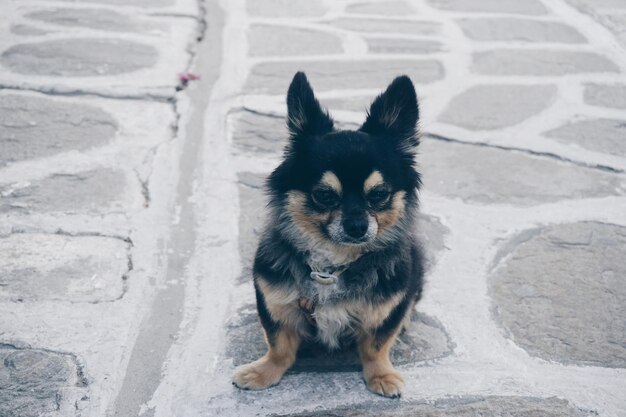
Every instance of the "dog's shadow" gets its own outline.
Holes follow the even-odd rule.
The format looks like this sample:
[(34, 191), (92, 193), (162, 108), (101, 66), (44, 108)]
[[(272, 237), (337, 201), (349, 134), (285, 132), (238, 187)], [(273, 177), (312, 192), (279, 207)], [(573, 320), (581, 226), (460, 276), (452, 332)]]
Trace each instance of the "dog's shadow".
[[(423, 313), (413, 312), (410, 323), (400, 335), (391, 352), (391, 358), (393, 363), (398, 366), (435, 360), (447, 356), (452, 352), (454, 347), (443, 327), (437, 320)], [(225, 352), (226, 359), (232, 359), (234, 365), (239, 366), (255, 360), (264, 355), (267, 349), (254, 305), (250, 305), (241, 309), (238, 315), (228, 324), (228, 333), (227, 348)], [(291, 369), (290, 373), (307, 372), (345, 372), (360, 371), (361, 367), (357, 352), (355, 342), (345, 341), (340, 349), (331, 350), (320, 344), (307, 342), (301, 346), (296, 363)]]

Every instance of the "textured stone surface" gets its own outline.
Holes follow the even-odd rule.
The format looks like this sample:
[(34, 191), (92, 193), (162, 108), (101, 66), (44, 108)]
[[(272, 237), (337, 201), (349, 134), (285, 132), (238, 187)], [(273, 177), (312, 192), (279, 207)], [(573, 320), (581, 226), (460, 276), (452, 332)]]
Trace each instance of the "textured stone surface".
[[(288, 133), (284, 116), (265, 115), (256, 113), (251, 111), (244, 110), (231, 115), (229, 122), (233, 129), (233, 135), (232, 139), (235, 146), (238, 150), (250, 153), (258, 152), (261, 153), (269, 153), (279, 156), (282, 152), (288, 140)], [(336, 121), (334, 125), (336, 129), (356, 129), (355, 125)], [(365, 107), (359, 110), (365, 112)]]
[(242, 111), (231, 116), (230, 121), (233, 127), (233, 135), (232, 140), (235, 146), (240, 149), (249, 152), (273, 153), (279, 154), (287, 143), (288, 133), (284, 117), (275, 117), (262, 115), (247, 111)]
[(613, 33), (621, 44), (622, 48), (626, 47), (626, 32), (624, 29), (626, 26), (626, 14), (622, 8), (622, 13), (620, 14), (613, 12), (607, 12), (603, 14), (599, 20), (604, 26), (609, 28)]
[(522, 1), (514, 0), (428, 0), (428, 3), (433, 7), (445, 10), (475, 12), (484, 12), (507, 13), (527, 15), (542, 15), (547, 12), (546, 8), (537, 0), (526, 0)]
[(624, 194), (624, 184), (619, 176), (550, 159), (489, 147), (439, 141), (425, 138), (421, 144), (420, 155), (429, 155), (418, 159), (422, 170), (425, 189), (436, 194), (461, 199), (471, 203), (490, 204), (511, 204), (522, 206), (579, 198), (590, 198)]
[(353, 59), (348, 61), (322, 61), (267, 63), (259, 64), (253, 67), (246, 83), (246, 90), (250, 92), (284, 94), (287, 90), (290, 81), (295, 73), (301, 70), (306, 72), (315, 90), (320, 91), (335, 89), (384, 88), (399, 74), (405, 74), (409, 76), (418, 84), (425, 84), (442, 79), (445, 72), (440, 62), (435, 60), (403, 60), (393, 59), (382, 61), (364, 61)]
[(74, 302), (98, 302), (115, 300), (123, 294), (125, 275), (129, 270), (128, 244), (119, 239), (95, 236), (74, 236), (43, 234), (13, 234), (5, 237), (0, 237), (0, 252), (4, 254), (0, 259), (0, 300), (18, 301), (59, 300)]
[(64, 102), (38, 97), (6, 94), (0, 96), (0, 167), (10, 162), (52, 155), (66, 150), (82, 150), (106, 143), (113, 138), (118, 128), (116, 121), (107, 113), (98, 108), (80, 103)]
[(288, 27), (264, 25), (253, 25), (248, 32), (249, 52), (250, 56), (258, 56), (275, 55), (279, 56), (294, 55), (321, 54), (330, 54), (342, 52), (341, 39), (338, 37), (324, 32), (305, 29), (299, 29)]
[(426, 263), (426, 271), (436, 264), (438, 257), (445, 248), (446, 250), (445, 239), (450, 230), (436, 217), (428, 214), (420, 213), (416, 225), (416, 234), (419, 240), (423, 245)]
[(614, 84), (600, 84), (590, 83), (585, 85), (584, 95), (584, 99), (586, 103), (591, 105), (622, 109), (626, 109), (626, 85)]
[(157, 52), (153, 47), (128, 40), (114, 39), (80, 38), (62, 39), (15, 45), (4, 51), (0, 57), (0, 64), (11, 71), (23, 74), (63, 76), (91, 76), (114, 75), (135, 71), (144, 68), (153, 66), (157, 61)]
[[(123, 14), (107, 9), (99, 8), (95, 9), (56, 8), (39, 10), (26, 14), (26, 18), (69, 27), (82, 27), (115, 32), (132, 32), (158, 30), (160, 26), (153, 23), (140, 23), (127, 14)], [(160, 30), (163, 31), (162, 25)]]
[(266, 175), (262, 175), (249, 173), (241, 173), (238, 175), (239, 183), (238, 187), (240, 207), (239, 226), (239, 251), (242, 264), (242, 272), (239, 282), (251, 282), (252, 272), (252, 265), (255, 253), (263, 227), (267, 208), (266, 209), (267, 200), (263, 188)]
[[(392, 362), (397, 366), (416, 363), (438, 359), (449, 355), (454, 347), (442, 326), (438, 321), (422, 313), (414, 312), (407, 330), (401, 334), (391, 352)], [(236, 316), (232, 318), (227, 326), (228, 330), (228, 339), (226, 353), (227, 359), (232, 359), (234, 365), (241, 365), (257, 359), (262, 356), (267, 350), (263, 337), (263, 331), (254, 305), (249, 305), (242, 308)], [(328, 352), (324, 346), (315, 344), (302, 345), (298, 356), (298, 360), (290, 372), (334, 372), (355, 371), (360, 369), (360, 363), (355, 346), (347, 344), (344, 349), (334, 352)]]
[(138, 198), (132, 191), (139, 192), (130, 188), (124, 172), (107, 169), (99, 169), (72, 174), (56, 174), (38, 181), (12, 184), (0, 184), (0, 213), (8, 213), (62, 212), (67, 214), (78, 213), (104, 213), (116, 210), (128, 209), (134, 199)]
[[(626, 30), (623, 29), (626, 27), (626, 10), (623, 10), (622, 9), (622, 13), (607, 13), (603, 15), (604, 19), (608, 24), (606, 25), (615, 32), (622, 41), (626, 38)], [(624, 4), (621, 5), (625, 9)]]
[(578, 73), (589, 73), (618, 72), (618, 68), (613, 62), (602, 56), (594, 53), (552, 50), (524, 50), (501, 49), (474, 53), (472, 71), (480, 74), (503, 75), (560, 75)]
[(566, 401), (555, 397), (548, 398), (522, 397), (488, 396), (486, 397), (458, 397), (450, 399), (441, 399), (427, 404), (402, 402), (396, 403), (373, 403), (328, 410), (285, 415), (280, 417), (416, 417), (420, 416), (429, 417), (477, 417), (560, 417), (564, 416), (575, 417), (582, 417), (596, 415), (595, 413), (579, 409), (573, 406)]
[(480, 85), (468, 89), (452, 99), (439, 117), (440, 121), (473, 130), (493, 130), (517, 124), (549, 107), (556, 98), (557, 90), (554, 85)]
[[(545, 135), (563, 124), (589, 120), (626, 119), (623, 85), (624, 0), (321, 0), (222, 0), (18, 0), (0, 2), (0, 86), (0, 98), (9, 95), (46, 100), (72, 107), (45, 123), (51, 111), (10, 103), (0, 109), (0, 240), (24, 233), (73, 239), (70, 245), (30, 243), (16, 255), (0, 246), (0, 262), (12, 262), (9, 272), (0, 268), (0, 342), (68, 352), (65, 358), (84, 367), (89, 387), (64, 384), (52, 394), (30, 390), (30, 381), (19, 394), (44, 407), (16, 411), (15, 391), (3, 383), (18, 378), (0, 374), (0, 417), (173, 415), (234, 417), (285, 414), (345, 416), (587, 416), (579, 407), (594, 409), (602, 416), (621, 416), (626, 408), (626, 368), (606, 362), (624, 358), (610, 349), (623, 348), (622, 300), (606, 289), (624, 270), (604, 268), (594, 283), (575, 284), (576, 274), (592, 274), (574, 261), (570, 273), (557, 283), (569, 283), (581, 314), (587, 314), (603, 336), (588, 336), (589, 321), (577, 329), (560, 307), (565, 290), (535, 310), (526, 325), (530, 341), (536, 334), (563, 337), (557, 341), (604, 363), (604, 369), (579, 360), (564, 361), (565, 353), (543, 339), (534, 345), (562, 356), (550, 363), (529, 352), (490, 310), (489, 280), (515, 256), (524, 238), (506, 246), (490, 270), (492, 257), (510, 235), (554, 222), (601, 221), (626, 226), (626, 174), (626, 161), (617, 142), (604, 142), (600, 152), (576, 145), (573, 141), (607, 139), (601, 126), (580, 127), (580, 138), (552, 139)], [(363, 121), (370, 102), (400, 73), (411, 72), (420, 98), (424, 143), (416, 156), (426, 184), (421, 196), (424, 212), (416, 231), (425, 243), (428, 263), (425, 291), (413, 323), (393, 353), (407, 384), (402, 400), (392, 402), (369, 393), (358, 371), (359, 364), (353, 352), (331, 355), (318, 348), (301, 351), (298, 367), (274, 388), (253, 393), (230, 386), (234, 365), (259, 357), (265, 349), (253, 302), (250, 267), (266, 208), (261, 189), (264, 176), (278, 160), (287, 139), (284, 119), (286, 90), (296, 70), (306, 70), (317, 95), (343, 124)], [(152, 46), (157, 64), (142, 70), (96, 77), (44, 75), (63, 66), (123, 66), (136, 57), (121, 46), (97, 52), (91, 44), (59, 53), (50, 48), (50, 61), (34, 56), (27, 64), (41, 72), (18, 73), (1, 54), (16, 44), (39, 44), (73, 38), (121, 39)], [(570, 243), (515, 261), (538, 264), (546, 274), (569, 260)], [(108, 255), (97, 245), (74, 239), (119, 236), (121, 258)], [(492, 52), (499, 58), (484, 65), (497, 75), (471, 72), (473, 54)], [(596, 263), (609, 256), (616, 239), (611, 236), (588, 252)], [(177, 73), (189, 70), (202, 77), (173, 96)], [(505, 307), (523, 310), (525, 285)], [(598, 55), (616, 63), (605, 74)], [(38, 384), (55, 379), (29, 372)], [(455, 21), (471, 21), (467, 35)], [(561, 321), (546, 330), (547, 316)], [(520, 56), (501, 58), (501, 49)], [(0, 369), (13, 364), (0, 356)], [(108, 275), (118, 264), (122, 274)]]
[(10, 28), (11, 33), (22, 36), (39, 36), (44, 35), (48, 33), (48, 31), (39, 28), (34, 26), (23, 24), (13, 24)]
[(370, 33), (374, 32), (391, 33), (398, 33), (414, 35), (433, 35), (439, 33), (440, 29), (440, 24), (435, 22), (425, 21), (408, 21), (396, 20), (374, 19), (363, 19), (341, 18), (331, 22), (334, 26), (359, 32), (365, 32)]
[(326, 10), (321, 2), (314, 2), (307, 0), (247, 0), (247, 10), (250, 15), (254, 16), (275, 18), (276, 17), (310, 17), (323, 15)]
[(30, 417), (55, 416), (61, 411), (67, 414), (69, 410), (66, 406), (72, 407), (75, 414), (80, 411), (89, 399), (87, 395), (87, 382), (75, 358), (70, 355), (36, 349), (19, 349), (11, 345), (0, 344), (0, 416), (5, 417)]
[(467, 37), (477, 41), (509, 41), (542, 42), (581, 43), (585, 43), (585, 38), (573, 27), (558, 22), (540, 21), (526, 19), (506, 18), (474, 18), (470, 19), (460, 19), (456, 21), (460, 26)]
[(368, 2), (351, 4), (346, 7), (345, 11), (349, 13), (367, 14), (378, 15), (390, 15), (405, 16), (414, 13), (413, 9), (405, 1), (385, 1), (387, 2), (375, 3), (366, 3)]
[(595, 9), (626, 9), (626, 4), (621, 0), (566, 0), (570, 3), (583, 6), (591, 7)]
[[(175, 4), (176, 0), (80, 0), (80, 2), (85, 3), (94, 3), (110, 5), (135, 6), (149, 8), (157, 8), (170, 6)], [(75, 3), (79, 0), (60, 0), (69, 3)]]
[(586, 149), (614, 155), (626, 156), (626, 120), (606, 119), (592, 119), (572, 122), (560, 127), (547, 132), (546, 136), (553, 138), (561, 142), (577, 144)]
[(363, 121), (365, 121), (365, 112), (370, 106), (375, 97), (369, 95), (365, 96), (354, 96), (338, 98), (326, 98), (320, 99), (321, 104), (332, 112), (334, 110), (346, 110), (359, 112), (363, 112)]
[(442, 43), (433, 40), (409, 39), (377, 38), (367, 38), (368, 50), (374, 53), (403, 54), (421, 54), (439, 52), (442, 50)]
[(500, 322), (512, 339), (531, 354), (551, 361), (610, 367), (626, 367), (626, 334), (624, 330), (626, 313), (626, 227), (590, 222), (582, 222), (550, 226), (525, 232), (516, 237), (504, 247), (498, 255), (499, 264), (489, 279), (489, 291), (492, 298), (492, 309), (496, 320)]
[(588, 15), (602, 25), (611, 31), (622, 45), (622, 47), (626, 46), (626, 32), (624, 29), (626, 26), (626, 3), (621, 0), (566, 0), (573, 6), (583, 13)]

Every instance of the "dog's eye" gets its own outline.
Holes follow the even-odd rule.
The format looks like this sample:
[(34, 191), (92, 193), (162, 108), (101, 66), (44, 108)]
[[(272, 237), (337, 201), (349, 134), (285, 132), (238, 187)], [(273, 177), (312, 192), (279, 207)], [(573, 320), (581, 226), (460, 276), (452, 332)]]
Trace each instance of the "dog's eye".
[(367, 198), (368, 202), (373, 206), (379, 206), (387, 202), (390, 196), (390, 192), (385, 189), (374, 189), (368, 193)]
[(312, 192), (312, 196), (315, 203), (321, 206), (330, 207), (336, 206), (339, 200), (339, 197), (336, 192), (328, 189), (317, 189)]

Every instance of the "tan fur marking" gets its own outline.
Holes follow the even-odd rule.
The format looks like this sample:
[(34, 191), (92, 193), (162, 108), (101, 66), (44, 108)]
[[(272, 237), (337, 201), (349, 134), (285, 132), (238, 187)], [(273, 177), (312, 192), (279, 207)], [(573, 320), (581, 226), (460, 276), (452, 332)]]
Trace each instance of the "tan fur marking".
[(404, 296), (404, 293), (398, 293), (382, 303), (376, 305), (366, 304), (360, 304), (360, 308), (359, 317), (361, 317), (361, 323), (364, 330), (372, 330), (380, 326), (389, 315), (393, 309), (399, 304)]
[(263, 277), (259, 276), (257, 278), (257, 283), (260, 289), (264, 296), (266, 304), (270, 305), (286, 305), (295, 302), (298, 298), (298, 293), (296, 289), (292, 288), (288, 290), (282, 287), (276, 288), (271, 286), (267, 283)]
[(321, 180), (320, 183), (328, 187), (333, 189), (337, 194), (341, 194), (342, 192), (342, 187), (341, 183), (336, 175), (331, 171), (326, 171), (323, 175)]
[(359, 341), (359, 355), (361, 359), (363, 367), (363, 375), (369, 390), (377, 394), (388, 397), (400, 397), (404, 386), (404, 381), (401, 375), (394, 369), (389, 357), (389, 351), (395, 342), (399, 329), (381, 346), (377, 346), (374, 337), (369, 334), (363, 334)]
[(233, 381), (239, 388), (257, 390), (267, 388), (278, 383), (286, 371), (292, 366), (295, 361), (297, 351), (301, 341), (299, 336), (295, 331), (285, 328), (281, 328), (277, 333), (272, 344), (268, 344), (269, 348), (268, 352), (261, 358), (249, 364), (240, 367), (234, 372)]
[(384, 184), (384, 180), (382, 175), (378, 170), (374, 170), (368, 177), (365, 181), (364, 184), (364, 191), (366, 195), (371, 189), (372, 189), (377, 186)]
[(305, 208), (306, 197), (304, 193), (300, 191), (288, 191), (287, 208), (294, 222), (301, 232), (306, 233), (308, 237), (313, 239), (317, 242), (325, 238), (320, 231), (319, 225), (328, 221), (330, 213), (318, 214), (312, 214), (307, 212)]
[(405, 191), (398, 191), (393, 195), (392, 200), (392, 204), (390, 209), (380, 212), (374, 214), (376, 218), (379, 228), (379, 232), (383, 231), (388, 228), (392, 226), (401, 218), (405, 211), (405, 201), (404, 199), (406, 194)]
[(402, 292), (391, 297), (383, 303), (373, 305), (363, 300), (357, 300), (329, 305), (318, 305), (315, 313), (315, 317), (317, 321), (318, 335), (323, 341), (331, 346), (337, 346), (339, 337), (343, 331), (358, 328), (366, 331), (372, 331), (381, 325), (391, 312), (401, 301), (404, 295)]
[(284, 326), (292, 329), (297, 332), (300, 332), (305, 324), (303, 315), (298, 305), (299, 295), (298, 291), (294, 288), (288, 289), (281, 287), (277, 288), (270, 286), (262, 277), (257, 276), (256, 282), (260, 290), (264, 297), (266, 306), (273, 320)]
[(289, 191), (288, 194), (286, 208), (299, 231), (306, 235), (311, 247), (326, 248), (336, 255), (338, 263), (354, 262), (362, 253), (363, 249), (355, 246), (340, 245), (332, 242), (324, 236), (321, 232), (320, 226), (328, 224), (338, 214), (338, 210), (324, 213), (311, 213), (305, 208), (306, 196), (302, 191)]

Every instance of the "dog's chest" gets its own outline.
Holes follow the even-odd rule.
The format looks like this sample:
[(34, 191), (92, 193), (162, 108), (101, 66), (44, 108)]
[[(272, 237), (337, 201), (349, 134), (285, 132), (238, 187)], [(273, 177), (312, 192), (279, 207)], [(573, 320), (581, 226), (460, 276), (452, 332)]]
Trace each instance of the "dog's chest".
[(338, 301), (344, 291), (341, 287), (341, 281), (335, 284), (325, 285), (319, 284), (311, 280), (309, 280), (304, 291), (308, 300), (314, 300), (314, 311), (306, 311), (314, 320), (318, 339), (326, 345), (332, 348), (338, 347), (340, 336), (354, 327), (354, 317), (351, 311), (346, 307), (346, 303)]
[(357, 327), (357, 320), (354, 315), (354, 312), (343, 304), (326, 304), (317, 307), (313, 315), (315, 319), (317, 330), (317, 336), (320, 341), (331, 348), (338, 348), (340, 337), (349, 334), (354, 333)]
[(344, 254), (333, 251), (318, 250), (310, 254), (307, 263), (312, 271), (334, 274), (337, 278), (335, 283), (325, 285), (315, 281), (310, 276), (304, 277), (301, 283), (301, 291), (305, 297), (316, 301), (316, 307), (313, 315), (316, 324), (318, 340), (332, 348), (338, 348), (341, 336), (354, 331), (358, 324), (358, 307), (355, 302), (349, 302), (344, 299), (347, 289), (342, 274), (350, 263), (354, 262), (359, 257), (352, 254)]
[(315, 273), (317, 272), (334, 275), (333, 279), (335, 282), (331, 284), (325, 284), (319, 279), (316, 280), (314, 276), (307, 274), (300, 278), (300, 285), (306, 297), (317, 300), (320, 303), (325, 303), (330, 300), (338, 300), (346, 290), (346, 285), (341, 276), (352, 262), (356, 260), (357, 256), (339, 253), (321, 248), (317, 248), (317, 250), (311, 252), (306, 260), (306, 262), (311, 272)]

